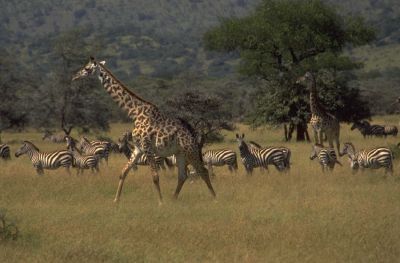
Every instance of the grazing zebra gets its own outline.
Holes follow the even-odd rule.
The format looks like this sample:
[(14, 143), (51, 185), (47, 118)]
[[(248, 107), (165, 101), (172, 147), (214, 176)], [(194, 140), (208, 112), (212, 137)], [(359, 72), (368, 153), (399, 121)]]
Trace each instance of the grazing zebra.
[(69, 174), (70, 173), (69, 169), (73, 162), (73, 158), (72, 153), (66, 150), (55, 151), (48, 153), (41, 153), (37, 147), (32, 143), (28, 141), (24, 141), (23, 144), (17, 152), (16, 150), (15, 156), (18, 157), (24, 154), (27, 154), (36, 170), (39, 175), (43, 175), (45, 169), (56, 169), (62, 166), (66, 168)]
[[(280, 146), (282, 147), (275, 147), (281, 149), (284, 154), (285, 158), (285, 166), (288, 170), (290, 168), (290, 164), (291, 152), (289, 148)], [(263, 147), (257, 143), (253, 141), (249, 141), (248, 145), (251, 147), (259, 149), (262, 149)], [(267, 148), (269, 148), (268, 146)]]
[(42, 140), (48, 140), (54, 143), (64, 143), (65, 141), (65, 136), (66, 136), (65, 132), (62, 132), (55, 134), (53, 132), (46, 130), (43, 135)]
[[(131, 151), (135, 147), (128, 142), (128, 137), (125, 133), (122, 138), (123, 139), (118, 139), (119, 143), (117, 144), (119, 149), (119, 152), (123, 153), (127, 158), (128, 160), (135, 156), (135, 151)], [(149, 164), (147, 157), (143, 154), (141, 154), (141, 155), (134, 165), (132, 167), (133, 171), (137, 169), (137, 165), (144, 165), (148, 166)], [(158, 171), (161, 167), (164, 171), (165, 168), (164, 163), (164, 159), (163, 157), (155, 156), (155, 160)]]
[(398, 128), (396, 126), (392, 125), (384, 125), (384, 134), (385, 136), (390, 135), (397, 136), (398, 132)]
[(113, 142), (114, 141), (97, 140), (94, 140), (90, 141), (90, 144), (94, 146), (100, 145), (104, 145), (109, 148), (109, 152), (119, 153), (119, 149), (118, 144)]
[(230, 171), (232, 172), (237, 170), (238, 169), (236, 153), (231, 150), (227, 149), (221, 149), (219, 150), (210, 150), (206, 151), (202, 154), (203, 158), (204, 164), (208, 166), (209, 173), (210, 172), (213, 176), (213, 170), (212, 166), (220, 166), (227, 165)]
[(68, 136), (66, 136), (67, 147), (71, 152), (73, 156), (73, 162), (72, 166), (76, 168), (77, 168), (77, 174), (83, 174), (85, 168), (86, 169), (91, 169), (92, 172), (97, 171), (95, 172), (99, 172), (99, 166), (98, 168), (99, 160), (99, 156), (97, 155), (81, 155), (81, 154), (76, 147), (76, 142), (72, 137)]
[(5, 160), (11, 159), (10, 158), (10, 147), (6, 144), (0, 144), (0, 158), (4, 159)]
[(377, 169), (383, 167), (385, 168), (385, 173), (389, 172), (391, 175), (393, 171), (393, 161), (394, 157), (392, 151), (385, 147), (379, 147), (369, 150), (364, 150), (356, 151), (354, 145), (351, 143), (345, 143), (341, 155), (347, 154), (349, 158), (351, 168), (356, 172), (360, 166), (363, 170), (363, 168), (368, 168)]
[(281, 149), (276, 147), (262, 148), (259, 149), (254, 147), (249, 146), (244, 140), (244, 133), (241, 137), (236, 133), (236, 138), (238, 142), (241, 159), (243, 163), (248, 174), (252, 174), (253, 168), (259, 167), (263, 167), (267, 169), (269, 164), (273, 164), (278, 171), (282, 171), (286, 169), (285, 160), (285, 155)]
[(322, 145), (320, 144), (316, 144), (312, 146), (312, 149), (310, 157), (311, 160), (318, 158), (318, 160), (321, 166), (322, 172), (324, 172), (327, 170), (333, 171), (334, 167), (336, 163), (342, 166), (342, 165), (337, 159), (337, 157), (334, 148), (326, 148)]
[(78, 148), (80, 152), (86, 155), (98, 155), (101, 160), (103, 157), (108, 165), (108, 158), (110, 149), (108, 144), (100, 143), (93, 145), (90, 142), (86, 137), (82, 137), (79, 142), (79, 146)]
[(357, 129), (360, 131), (364, 138), (366, 138), (366, 136), (375, 136), (379, 137), (386, 136), (385, 129), (385, 127), (381, 125), (372, 125), (368, 122), (366, 121), (362, 121), (364, 122), (356, 122), (352, 125), (351, 130)]

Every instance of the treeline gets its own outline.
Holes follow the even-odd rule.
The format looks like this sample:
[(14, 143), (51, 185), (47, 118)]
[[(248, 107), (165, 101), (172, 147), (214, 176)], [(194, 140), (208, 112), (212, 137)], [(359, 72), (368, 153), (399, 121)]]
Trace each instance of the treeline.
[[(193, 91), (200, 91), (201, 96), (215, 98), (221, 103), (221, 112), (229, 112), (229, 119), (247, 121), (256, 124), (270, 122), (279, 123), (288, 122), (295, 117), (296, 121), (308, 118), (306, 114), (287, 117), (306, 105), (302, 91), (295, 95), (300, 99), (281, 101), (287, 99), (278, 87), (284, 84), (265, 83), (265, 76), (277, 76), (276, 72), (262, 66), (263, 73), (254, 67), (257, 63), (271, 64), (270, 58), (249, 52), (244, 54), (240, 48), (228, 48), (228, 52), (218, 52), (217, 45), (204, 46), (203, 35), (214, 27), (224, 23), (222, 18), (235, 17), (239, 19), (251, 16), (260, 4), (274, 4), (273, 0), (235, 0), (213, 1), (194, 0), (144, 1), (101, 1), (87, 0), (74, 2), (59, 0), (13, 1), (4, 2), (0, 13), (0, 43), (2, 47), (0, 58), (0, 90), (3, 95), (1, 103), (1, 128), (21, 128), (25, 125), (40, 127), (59, 127), (63, 125), (78, 127), (83, 130), (106, 129), (111, 121), (126, 121), (125, 117), (103, 91), (96, 80), (90, 80), (77, 84), (71, 84), (70, 79), (71, 74), (85, 63), (90, 54), (105, 61), (114, 74), (142, 96), (149, 99), (167, 111), (173, 111), (166, 101), (183, 98)], [(351, 115), (360, 118), (369, 115), (369, 109), (374, 113), (395, 112), (395, 108), (387, 106), (397, 91), (394, 85), (397, 81), (399, 69), (395, 66), (388, 68), (382, 63), (375, 69), (362, 70), (358, 63), (371, 56), (367, 51), (365, 57), (360, 57), (354, 43), (348, 42), (339, 50), (333, 50), (334, 57), (323, 56), (322, 64), (336, 63), (339, 68), (347, 68), (333, 82), (328, 79), (326, 93), (322, 92), (324, 101), (332, 111), (339, 110), (342, 116), (347, 116), (345, 109), (351, 103), (350, 96), (358, 96), (373, 102), (366, 114)], [(364, 14), (367, 26), (370, 22), (382, 21), (375, 27), (376, 37), (374, 42), (379, 48), (398, 44), (399, 34), (392, 22), (399, 18), (399, 2), (394, 0), (384, 1), (359, 1), (335, 1), (335, 7), (328, 7), (341, 15)], [(336, 55), (347, 52), (344, 60), (336, 60)], [(383, 97), (381, 104), (375, 100), (377, 92)], [(300, 75), (300, 71), (294, 70), (290, 78)], [(332, 103), (340, 96), (339, 103)], [(236, 75), (238, 68), (242, 75)], [(258, 56), (261, 60), (254, 59), (254, 55)], [(318, 81), (324, 81), (325, 76)]]

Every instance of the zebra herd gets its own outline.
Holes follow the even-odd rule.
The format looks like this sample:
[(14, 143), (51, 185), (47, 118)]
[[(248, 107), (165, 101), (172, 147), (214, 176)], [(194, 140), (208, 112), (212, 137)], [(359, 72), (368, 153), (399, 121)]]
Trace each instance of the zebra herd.
[[(117, 143), (98, 140), (91, 141), (84, 137), (77, 140), (68, 135), (63, 135), (63, 142), (67, 144), (65, 149), (47, 153), (42, 153), (31, 141), (24, 141), (22, 145), (15, 153), (16, 157), (26, 154), (30, 159), (38, 174), (42, 175), (45, 169), (56, 169), (64, 166), (70, 174), (70, 167), (77, 168), (77, 174), (82, 174), (84, 170), (90, 169), (94, 172), (99, 172), (99, 163), (103, 158), (107, 164), (110, 152), (115, 151), (123, 154), (129, 159), (138, 154), (131, 142), (132, 138), (131, 133), (125, 132)], [(280, 172), (287, 172), (290, 168), (291, 150), (286, 147), (263, 147), (253, 141), (245, 142), (245, 135), (236, 134), (240, 158), (243, 165), (248, 175), (252, 174), (254, 168), (260, 168), (268, 171), (268, 166), (273, 165)], [(385, 168), (385, 173), (393, 173), (393, 154), (391, 150), (384, 147), (380, 147), (369, 150), (356, 151), (353, 143), (345, 143), (339, 156), (347, 155), (351, 167), (354, 173), (360, 168)], [(216, 149), (203, 152), (202, 158), (211, 175), (214, 175), (213, 166), (227, 166), (230, 172), (236, 172), (238, 168), (237, 155), (235, 151), (228, 149)], [(312, 145), (310, 160), (317, 159), (323, 172), (333, 170), (336, 164), (342, 165), (338, 160), (335, 150), (319, 144)], [(366, 121), (353, 123), (352, 130), (356, 128), (360, 130), (364, 137), (373, 135), (378, 136), (396, 135), (398, 130), (396, 126), (389, 126), (371, 125)], [(171, 168), (177, 165), (175, 156), (164, 158), (155, 156), (157, 168), (165, 170), (166, 166)], [(0, 144), (0, 158), (5, 160), (10, 159), (10, 147), (6, 144)], [(140, 155), (132, 169), (136, 170), (138, 166), (149, 165), (146, 155)], [(61, 136), (55, 135), (45, 132), (43, 140), (48, 139), (53, 142), (60, 143)]]

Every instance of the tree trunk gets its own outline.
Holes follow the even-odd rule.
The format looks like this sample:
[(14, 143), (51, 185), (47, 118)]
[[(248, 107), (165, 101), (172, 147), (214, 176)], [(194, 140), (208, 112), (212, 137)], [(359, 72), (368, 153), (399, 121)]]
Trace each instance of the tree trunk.
[(307, 138), (307, 141), (309, 141), (309, 137), (307, 129), (307, 124), (305, 123), (300, 123), (296, 125), (296, 130), (297, 132), (296, 137), (296, 141), (305, 141)]
[(284, 127), (284, 135), (285, 141), (289, 141), (288, 136), (288, 131), (287, 126), (285, 123), (283, 127)]

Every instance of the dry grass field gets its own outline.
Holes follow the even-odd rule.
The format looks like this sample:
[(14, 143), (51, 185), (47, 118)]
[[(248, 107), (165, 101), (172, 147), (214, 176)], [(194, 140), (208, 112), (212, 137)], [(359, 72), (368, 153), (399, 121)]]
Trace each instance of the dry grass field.
[[(0, 208), (8, 209), (8, 216), (16, 221), (21, 233), (17, 241), (5, 241), (0, 244), (0, 262), (398, 262), (400, 257), (400, 155), (395, 161), (395, 176), (384, 176), (384, 171), (369, 171), (352, 176), (346, 157), (341, 157), (343, 167), (339, 167), (331, 174), (321, 174), (318, 162), (309, 160), (311, 143), (282, 143), (282, 131), (266, 128), (253, 130), (238, 124), (238, 132), (245, 132), (247, 139), (256, 141), (263, 145), (285, 145), (292, 149), (292, 167), (289, 174), (279, 174), (272, 166), (268, 174), (257, 171), (250, 177), (246, 176), (240, 163), (238, 174), (230, 174), (227, 168), (215, 168), (216, 176), (211, 179), (217, 193), (217, 200), (213, 201), (204, 183), (200, 180), (185, 184), (178, 200), (172, 200), (172, 194), (176, 185), (177, 177), (173, 171), (162, 172), (160, 181), (164, 199), (163, 206), (158, 206), (156, 193), (147, 169), (143, 168), (128, 175), (119, 206), (113, 203), (120, 171), (126, 160), (124, 156), (115, 154), (111, 157), (108, 168), (103, 162), (100, 175), (93, 175), (87, 170), (83, 176), (77, 176), (73, 170), (71, 177), (64, 170), (46, 171), (44, 176), (37, 176), (27, 156), (14, 157), (8, 162), (0, 161)], [(351, 131), (348, 125), (342, 124), (341, 142), (352, 141), (357, 148), (398, 144), (400, 138), (383, 138), (363, 139), (358, 131)], [(11, 142), (12, 155), (24, 139), (32, 140), (42, 150), (56, 149), (64, 146), (42, 141), (39, 132), (3, 133), (3, 142)], [(230, 147), (238, 152), (233, 133), (227, 133), (224, 144), (208, 146), (212, 148)], [(398, 124), (400, 116), (375, 117), (374, 123)], [(130, 125), (114, 124), (108, 136), (115, 139)]]

